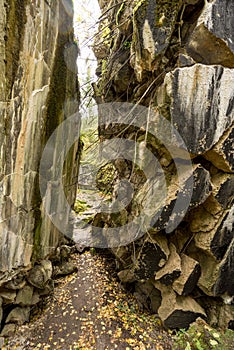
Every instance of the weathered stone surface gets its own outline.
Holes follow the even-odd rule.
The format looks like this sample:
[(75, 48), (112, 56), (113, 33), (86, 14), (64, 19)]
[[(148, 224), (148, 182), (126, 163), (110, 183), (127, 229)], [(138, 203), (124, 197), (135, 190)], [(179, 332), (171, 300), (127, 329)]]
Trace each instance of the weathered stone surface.
[[(234, 218), (233, 220), (234, 207), (231, 208), (230, 211), (224, 212), (218, 211), (220, 208), (214, 200), (210, 198), (205, 204), (204, 202), (203, 210), (199, 209), (194, 215), (194, 221), (191, 222), (191, 230), (196, 233), (195, 238), (194, 236), (196, 246), (214, 256), (217, 260), (221, 260), (225, 253), (233, 238), (233, 228)], [(211, 211), (211, 208), (217, 209), (217, 212)], [(196, 217), (197, 218), (196, 225), (195, 223)], [(213, 203), (213, 208), (211, 206)]]
[(149, 71), (154, 71), (157, 66), (156, 58), (159, 58), (166, 50), (170, 42), (171, 36), (175, 27), (178, 14), (181, 6), (181, 2), (171, 2), (170, 4), (163, 1), (156, 2), (151, 0), (145, 0), (139, 2), (133, 10), (133, 40), (131, 49), (132, 55), (131, 63), (134, 68), (138, 81), (142, 81), (142, 74), (144, 70)]
[(0, 348), (4, 348), (3, 347), (5, 343), (5, 341), (4, 337), (0, 337)]
[[(186, 201), (188, 192), (193, 185), (193, 190), (190, 201), (189, 208), (192, 208), (201, 205), (207, 198), (211, 192), (210, 174), (203, 167), (195, 165), (192, 175), (189, 170), (186, 177), (186, 171), (184, 171), (184, 177), (182, 187), (178, 188), (176, 184), (176, 178), (172, 179), (171, 183), (168, 189), (167, 197), (166, 202), (163, 208), (159, 218), (154, 225), (155, 229), (161, 230), (167, 228), (168, 232), (170, 230), (170, 226), (175, 227), (177, 226), (176, 223), (179, 223), (185, 215), (184, 209), (185, 208), (181, 206), (176, 209), (178, 210), (173, 210), (176, 202), (178, 199)], [(143, 196), (144, 190), (144, 186), (141, 190)], [(155, 222), (155, 218), (153, 216), (152, 223)]]
[[(217, 144), (210, 150), (206, 153), (204, 154), (205, 158), (215, 165), (215, 167), (225, 172), (232, 173), (234, 172), (234, 153), (233, 149), (234, 139), (234, 127), (232, 126), (223, 136)], [(234, 101), (233, 99), (233, 103), (234, 105)]]
[[(139, 129), (131, 124), (138, 116), (135, 109), (124, 126), (116, 126), (111, 123), (111, 116), (105, 119), (100, 111), (100, 121), (108, 123), (99, 129), (101, 141), (118, 136), (136, 142), (139, 147), (139, 164), (144, 164), (150, 175), (151, 181), (143, 174), (134, 170), (132, 164), (122, 157), (116, 161), (116, 182), (123, 179), (132, 180), (134, 191), (130, 205), (116, 215), (116, 222), (121, 226), (143, 212), (147, 218), (142, 226), (150, 226), (149, 232), (145, 230), (145, 236), (138, 236), (133, 245), (129, 244), (113, 251), (118, 260), (120, 278), (135, 285), (137, 298), (142, 307), (153, 308), (153, 303), (149, 295), (150, 285), (154, 279), (156, 297), (154, 310), (159, 313), (166, 326), (174, 328), (186, 327), (199, 316), (205, 317), (205, 311), (209, 310), (211, 302), (225, 309), (228, 315), (222, 324), (221, 311), (217, 313), (216, 326), (234, 324), (230, 311), (226, 310), (223, 304), (233, 302), (234, 289), (233, 280), (233, 215), (234, 193), (233, 170), (234, 164), (233, 149), (234, 95), (234, 53), (233, 20), (234, 6), (232, 1), (224, 0), (203, 1), (199, 0), (188, 0), (181, 2), (141, 1), (135, 5), (129, 2), (117, 5), (105, 14), (105, 24), (112, 33), (119, 26), (116, 37), (106, 42), (107, 51), (102, 50), (102, 59), (98, 55), (100, 79), (94, 91), (98, 103), (117, 101), (129, 102), (149, 108), (146, 118), (142, 118)], [(183, 139), (190, 154), (189, 160), (185, 155), (184, 147), (173, 139), (171, 128), (175, 128)], [(96, 221), (102, 227), (114, 227), (114, 221), (100, 214)], [(159, 161), (162, 171), (157, 171), (144, 148), (145, 146)], [(192, 197), (187, 209), (181, 204), (172, 212), (178, 200), (184, 204), (191, 189), (193, 189)], [(160, 132), (160, 115), (172, 123)], [(153, 227), (153, 237), (160, 237), (155, 247), (149, 239)], [(193, 174), (188, 172), (188, 164), (191, 157)], [(166, 239), (167, 249), (162, 249), (163, 235)], [(175, 254), (170, 255), (169, 248), (173, 244)], [(116, 67), (114, 73), (119, 70), (116, 79), (112, 72), (112, 67)], [(109, 3), (101, 1), (106, 12)], [(168, 147), (167, 140), (173, 140), (173, 145)], [(180, 179), (177, 167), (178, 163), (182, 174)], [(124, 228), (120, 227), (119, 232), (125, 234)], [(166, 180), (166, 190), (163, 184), (164, 176)], [(155, 111), (154, 118), (151, 118), (151, 111)], [(158, 289), (162, 291), (159, 299), (158, 295)], [(166, 282), (167, 287), (158, 281)], [(160, 309), (158, 302), (162, 302)], [(132, 235), (128, 232), (128, 238)]]
[(36, 265), (32, 270), (30, 270), (29, 274), (27, 277), (28, 280), (31, 285), (39, 289), (44, 289), (46, 284), (48, 281), (52, 276), (52, 265), (51, 261), (47, 260), (43, 260), (40, 265)]
[(39, 303), (40, 299), (40, 295), (38, 291), (34, 291), (31, 301), (31, 305), (35, 305)]
[[(30, 268), (32, 259), (42, 259), (55, 249), (59, 242), (59, 232), (53, 225), (42, 208), (39, 190), (39, 166), (44, 145), (57, 126), (64, 120), (78, 110), (78, 90), (76, 60), (77, 48), (73, 40), (73, 28), (72, 13), (68, 13), (64, 7), (65, 2), (61, 1), (50, 2), (43, 0), (35, 2), (20, 1), (12, 3), (8, 1), (1, 0), (0, 29), (0, 128), (5, 131), (0, 133), (0, 232), (1, 236), (0, 251), (0, 277), (3, 282), (9, 281), (14, 275), (24, 267)], [(63, 183), (67, 190), (67, 197), (71, 205), (75, 198), (76, 188), (74, 182), (77, 172), (76, 154), (78, 147), (76, 143), (71, 151), (64, 167)], [(53, 203), (54, 209), (59, 208), (60, 203)], [(72, 8), (71, 0), (67, 1)]]
[(8, 289), (14, 290), (18, 290), (24, 287), (26, 283), (25, 277), (26, 273), (24, 272), (20, 272), (20, 273), (15, 275), (10, 281), (4, 284), (4, 287)]
[(188, 67), (194, 65), (196, 62), (189, 56), (185, 54), (180, 54), (178, 60), (178, 65), (180, 68), (184, 67)]
[(2, 330), (1, 332), (1, 336), (4, 337), (10, 337), (15, 335), (16, 329), (16, 325), (14, 324), (6, 324)]
[(0, 324), (2, 322), (3, 312), (2, 306), (3, 300), (1, 296), (0, 299)]
[(25, 324), (24, 323), (29, 321), (30, 311), (30, 307), (16, 307), (11, 311), (7, 317), (6, 322), (7, 323), (16, 323), (19, 325)]
[(116, 248), (112, 248), (111, 250), (114, 255), (116, 258), (116, 265), (119, 266), (119, 264), (124, 263), (122, 262), (130, 261), (129, 254), (129, 250), (127, 246), (123, 246)]
[(212, 176), (213, 194), (216, 200), (220, 204), (223, 209), (228, 209), (228, 207), (230, 207), (234, 200), (234, 175), (232, 174), (227, 174), (218, 172)]
[(32, 305), (33, 293), (33, 287), (29, 286), (25, 286), (24, 288), (19, 291), (16, 297), (16, 299), (15, 303), (21, 306), (30, 306)]
[(78, 271), (78, 269), (76, 265), (70, 261), (67, 261), (60, 265), (55, 267), (53, 272), (53, 276), (55, 277), (64, 276), (71, 274)]
[(149, 279), (154, 276), (155, 272), (157, 272), (161, 267), (165, 265), (169, 255), (169, 250), (167, 246), (165, 246), (165, 240), (161, 237), (156, 235), (153, 241), (146, 241), (142, 247), (139, 251), (140, 254), (135, 255), (138, 257), (134, 267), (134, 274), (138, 280), (145, 280)]
[(155, 275), (155, 280), (160, 282), (163, 284), (167, 285), (171, 285), (175, 279), (176, 279), (180, 276), (181, 272), (181, 260), (176, 250), (176, 248), (171, 242), (169, 246), (170, 252), (170, 254), (168, 259), (166, 263)]
[(45, 286), (44, 289), (38, 289), (38, 291), (37, 291), (40, 297), (41, 296), (46, 296), (52, 293), (53, 293), (54, 289), (54, 282), (53, 280), (49, 280)]
[(233, 259), (233, 253), (234, 239), (232, 239), (231, 243), (230, 243), (226, 252), (221, 261), (217, 261), (217, 259), (207, 254), (201, 254), (197, 255), (201, 268), (201, 275), (199, 279), (198, 284), (199, 288), (207, 295), (214, 296), (227, 296), (227, 300), (232, 299), (233, 293), (234, 288), (232, 275), (234, 270)]
[(143, 282), (137, 282), (135, 286), (135, 292), (134, 294), (138, 301), (138, 303), (142, 304), (142, 308), (150, 309), (154, 312), (157, 313), (159, 308), (161, 304), (161, 295), (160, 291), (155, 288), (152, 281), (148, 279), (148, 281), (141, 283)]
[(201, 269), (199, 263), (195, 260), (184, 254), (181, 254), (181, 273), (179, 277), (174, 281), (172, 286), (174, 291), (178, 293), (176, 294), (183, 295), (189, 295), (193, 291), (196, 286), (201, 273)]
[(187, 49), (190, 55), (198, 62), (206, 64), (219, 64), (228, 67), (234, 68), (234, 37), (232, 29), (234, 25), (233, 13), (234, 11), (234, 5), (232, 1), (226, 0), (216, 0), (211, 2), (206, 2), (201, 15), (187, 45)]
[(214, 325), (216, 325), (218, 324), (221, 328), (226, 329), (228, 328), (234, 330), (234, 326), (233, 328), (234, 322), (234, 309), (233, 305), (220, 305), (220, 306), (217, 311), (219, 312), (216, 315), (216, 321)]
[(217, 327), (217, 325), (222, 329), (226, 329), (228, 328), (233, 330), (234, 313), (234, 309), (233, 304), (227, 304), (225, 300), (223, 304), (221, 300), (222, 299), (215, 298), (211, 298), (208, 300), (203, 300), (204, 306), (207, 311), (207, 315), (209, 324), (214, 327)]
[(134, 271), (130, 269), (126, 269), (121, 271), (118, 273), (118, 276), (121, 281), (121, 282), (126, 283), (131, 283), (135, 281), (136, 281), (136, 276), (134, 275)]
[[(226, 293), (227, 295), (232, 296), (234, 295), (233, 290), (234, 292), (234, 282), (233, 278), (234, 270), (234, 237), (233, 237), (231, 242), (221, 263), (219, 268), (219, 272), (217, 278), (214, 288), (214, 294), (217, 295), (221, 295)], [(232, 217), (232, 236), (234, 231), (233, 228), (233, 224), (234, 220)]]
[(196, 155), (203, 154), (212, 148), (219, 140), (227, 129), (230, 128), (234, 120), (234, 105), (233, 101), (234, 91), (234, 70), (215, 65), (216, 66), (205, 66), (200, 64), (196, 64), (191, 67), (178, 68), (166, 75), (164, 83), (165, 91), (164, 96), (165, 100), (158, 103), (165, 103), (166, 99), (170, 98), (170, 117), (173, 124), (184, 140), (189, 152)]
[(170, 287), (162, 286), (157, 282), (154, 286), (161, 291), (162, 297), (162, 303), (158, 311), (159, 316), (163, 321), (165, 327), (170, 328), (187, 328), (191, 322), (193, 322), (199, 317), (206, 317), (205, 311), (201, 307), (195, 300), (188, 296), (185, 297), (176, 295), (176, 294)]
[(3, 300), (5, 305), (6, 304), (10, 304), (15, 302), (16, 295), (16, 291), (9, 290), (7, 289), (2, 289), (1, 287), (0, 292), (0, 296)]
[(212, 253), (218, 260), (222, 259), (230, 244), (234, 236), (234, 205), (227, 214), (226, 214), (224, 219), (221, 224), (217, 229), (215, 234), (212, 240), (210, 248)]

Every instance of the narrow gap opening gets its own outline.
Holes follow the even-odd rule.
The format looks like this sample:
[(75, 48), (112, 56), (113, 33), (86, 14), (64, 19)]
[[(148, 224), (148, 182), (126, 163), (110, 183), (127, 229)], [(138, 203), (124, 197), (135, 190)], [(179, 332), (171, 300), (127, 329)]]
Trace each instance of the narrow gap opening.
[(96, 74), (97, 68), (97, 60), (93, 50), (95, 43), (95, 38), (98, 32), (99, 20), (101, 13), (98, 0), (74, 0), (74, 29), (79, 48), (79, 53), (77, 61), (78, 71), (78, 76), (81, 96), (80, 103), (81, 124), (80, 139), (82, 148), (79, 171), (77, 197), (74, 207), (75, 214), (75, 220), (73, 232), (73, 239), (77, 244), (78, 249), (81, 251), (86, 248), (93, 247), (90, 243), (92, 232), (92, 226), (96, 215), (101, 212), (104, 204), (108, 208), (110, 201), (110, 194), (113, 189), (111, 186), (111, 178), (114, 178), (115, 172), (114, 168), (109, 162), (104, 159), (100, 159), (99, 154), (98, 115), (98, 108), (93, 95), (93, 85), (99, 79)]

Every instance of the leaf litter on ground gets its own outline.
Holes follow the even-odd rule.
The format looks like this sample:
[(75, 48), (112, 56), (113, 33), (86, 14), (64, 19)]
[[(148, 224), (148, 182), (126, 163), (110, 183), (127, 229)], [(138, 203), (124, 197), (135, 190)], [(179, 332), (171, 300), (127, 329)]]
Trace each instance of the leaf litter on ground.
[(133, 349), (137, 350), (146, 349), (168, 350), (172, 349), (172, 339), (170, 334), (164, 330), (156, 315), (140, 311), (137, 301), (132, 294), (125, 290), (116, 277), (112, 262), (108, 255), (103, 252), (94, 254), (94, 252), (87, 251), (82, 254), (74, 254), (73, 258), (78, 268), (78, 272), (58, 280), (53, 294), (45, 299), (43, 309), (34, 314), (29, 324), (19, 327), (15, 336), (4, 346), (2, 350), (31, 350), (41, 349), (86, 350), (93, 349), (97, 350), (114, 349), (123, 350)]

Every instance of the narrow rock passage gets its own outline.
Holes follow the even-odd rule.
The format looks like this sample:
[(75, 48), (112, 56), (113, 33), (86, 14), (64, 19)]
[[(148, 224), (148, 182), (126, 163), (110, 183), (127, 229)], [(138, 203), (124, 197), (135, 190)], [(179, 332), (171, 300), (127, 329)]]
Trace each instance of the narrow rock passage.
[(73, 349), (95, 349), (99, 350), (110, 349), (155, 349), (162, 350), (172, 349), (172, 341), (169, 334), (163, 330), (158, 319), (154, 316), (140, 312), (136, 300), (122, 288), (114, 274), (114, 261), (103, 252), (86, 251), (82, 254), (73, 255), (79, 271), (68, 277), (60, 279), (53, 295), (48, 298), (45, 308), (41, 313), (34, 316), (30, 323), (19, 328), (16, 335), (3, 349), (8, 350), (19, 349), (62, 349), (66, 350)]

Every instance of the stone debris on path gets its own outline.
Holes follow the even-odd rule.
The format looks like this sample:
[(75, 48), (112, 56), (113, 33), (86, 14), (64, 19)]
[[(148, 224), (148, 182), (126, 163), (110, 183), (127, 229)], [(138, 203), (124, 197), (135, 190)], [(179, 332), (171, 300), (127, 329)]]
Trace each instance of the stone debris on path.
[(33, 316), (30, 323), (19, 328), (14, 338), (10, 339), (6, 345), (1, 348), (5, 350), (61, 349), (65, 350), (92, 349), (98, 350), (111, 349), (149, 349), (168, 350), (172, 349), (172, 338), (162, 327), (159, 320), (156, 316), (140, 312), (136, 299), (129, 293), (124, 290), (114, 275), (109, 259), (101, 254), (93, 254), (89, 251), (80, 255), (76, 253), (73, 257), (78, 267), (78, 272), (59, 280), (53, 295), (47, 298), (46, 306), (41, 312)]

